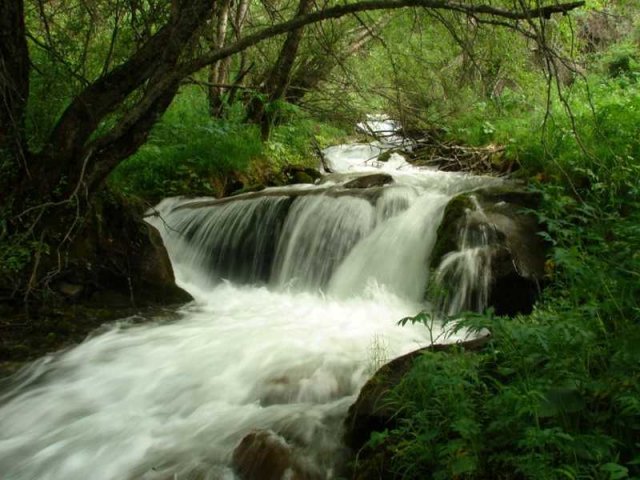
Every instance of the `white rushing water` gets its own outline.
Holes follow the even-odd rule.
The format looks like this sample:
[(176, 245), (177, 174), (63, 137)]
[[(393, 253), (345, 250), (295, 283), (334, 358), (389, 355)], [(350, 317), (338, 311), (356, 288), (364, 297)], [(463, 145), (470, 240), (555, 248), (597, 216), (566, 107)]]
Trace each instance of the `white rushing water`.
[(0, 478), (16, 480), (99, 480), (191, 478), (234, 479), (229, 464), (234, 447), (252, 429), (272, 429), (305, 454), (323, 478), (334, 478), (344, 415), (365, 381), (383, 362), (429, 344), (431, 334), (441, 341), (456, 341), (436, 328), (432, 333), (420, 325), (397, 326), (398, 319), (420, 312), (427, 279), (429, 257), (446, 204), (454, 194), (493, 182), (489, 179), (441, 172), (392, 170), (395, 181), (392, 185), (349, 192), (342, 186), (346, 178), (338, 177), (321, 185), (274, 189), (224, 202), (167, 198), (148, 220), (160, 230), (173, 263), (178, 284), (189, 291), (196, 300), (169, 316), (158, 315), (142, 323), (124, 319), (70, 350), (43, 358), (24, 369), (0, 395)]

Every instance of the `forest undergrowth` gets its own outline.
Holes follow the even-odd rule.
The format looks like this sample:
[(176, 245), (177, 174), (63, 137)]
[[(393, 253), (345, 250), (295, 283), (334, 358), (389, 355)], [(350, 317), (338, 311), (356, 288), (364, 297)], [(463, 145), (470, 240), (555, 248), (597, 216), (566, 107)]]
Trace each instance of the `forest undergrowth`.
[[(506, 154), (521, 166), (515, 176), (528, 180), (529, 188), (542, 194), (542, 205), (534, 212), (545, 229), (542, 234), (551, 246), (546, 264), (547, 285), (531, 314), (510, 318), (494, 316), (491, 311), (465, 314), (455, 327), (491, 331), (491, 343), (480, 353), (459, 350), (423, 353), (401, 383), (388, 394), (386, 400), (397, 412), (397, 427), (373, 434), (364, 451), (373, 452), (372, 461), (394, 478), (555, 479), (611, 479), (640, 478), (640, 182), (640, 84), (637, 48), (631, 58), (620, 59), (629, 48), (625, 45), (603, 54), (603, 71), (564, 91), (565, 98), (554, 98), (553, 115), (544, 105), (528, 111), (509, 110), (508, 100), (496, 107), (482, 104), (449, 127), (450, 134), (471, 144), (499, 143), (506, 146)], [(613, 67), (621, 63), (627, 67), (622, 73)]]

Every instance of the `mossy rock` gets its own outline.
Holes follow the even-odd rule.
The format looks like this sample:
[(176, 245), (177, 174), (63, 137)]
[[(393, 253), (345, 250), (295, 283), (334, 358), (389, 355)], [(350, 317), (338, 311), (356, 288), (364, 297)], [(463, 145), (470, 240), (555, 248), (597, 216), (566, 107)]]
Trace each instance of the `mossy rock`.
[(373, 433), (394, 429), (401, 420), (400, 405), (390, 403), (388, 395), (391, 390), (401, 383), (405, 376), (425, 352), (437, 352), (445, 356), (454, 349), (461, 349), (467, 352), (478, 352), (485, 348), (490, 339), (488, 335), (471, 340), (450, 344), (435, 344), (409, 353), (397, 358), (382, 366), (362, 388), (355, 403), (350, 406), (345, 423), (344, 442), (354, 452), (358, 452), (358, 458), (352, 465), (352, 474), (350, 478), (361, 480), (372, 478), (391, 478), (385, 468), (387, 457), (387, 449), (395, 446), (383, 444), (373, 448), (364, 448)]
[(414, 362), (421, 354), (423, 350), (417, 350), (393, 360), (381, 367), (365, 385), (362, 389), (356, 401), (349, 409), (345, 424), (345, 444), (355, 451), (359, 450), (368, 440), (373, 431), (380, 431), (393, 426), (395, 410), (386, 403), (386, 395), (388, 391), (400, 382), (403, 377), (410, 369)]
[(475, 207), (471, 196), (476, 197), (480, 204), (487, 213), (498, 213), (515, 219), (519, 222), (526, 225), (531, 234), (535, 235), (539, 227), (527, 210), (534, 210), (539, 207), (542, 199), (540, 193), (528, 191), (519, 185), (505, 184), (505, 185), (483, 188), (474, 191), (461, 194), (451, 199), (445, 210), (443, 218), (437, 233), (437, 239), (431, 257), (431, 266), (436, 268), (444, 255), (457, 249), (458, 235), (464, 224), (466, 211)]
[(394, 152), (394, 150), (385, 150), (378, 156), (377, 161), (382, 162), (388, 162), (391, 157), (391, 156)]
[(535, 209), (539, 208), (542, 201), (542, 195), (538, 192), (536, 192), (526, 189), (523, 185), (510, 183), (506, 183), (502, 185), (483, 188), (480, 188), (466, 195), (475, 195), (485, 204), (504, 202), (517, 206), (520, 209)]
[(318, 170), (302, 165), (287, 165), (282, 170), (282, 174), (286, 179), (286, 184), (313, 184), (318, 179), (322, 177), (322, 175)]
[[(460, 249), (460, 235), (467, 222), (467, 210), (475, 210), (475, 203), (480, 204), (483, 214), (474, 216), (469, 228), (489, 224), (496, 233), (495, 244), (491, 254), (491, 269), (492, 281), (489, 300), (489, 306), (493, 307), (497, 314), (510, 316), (531, 311), (543, 283), (546, 246), (539, 233), (542, 228), (538, 223), (536, 217), (531, 213), (540, 203), (541, 199), (539, 194), (525, 190), (520, 185), (507, 184), (500, 186), (475, 190), (454, 197), (446, 207), (442, 222), (438, 230), (436, 243), (432, 252), (430, 264), (431, 268), (437, 269), (445, 255)], [(444, 286), (444, 290), (454, 285)]]
[(291, 184), (313, 184), (314, 180), (308, 173), (304, 172), (296, 172), (293, 176), (291, 182)]

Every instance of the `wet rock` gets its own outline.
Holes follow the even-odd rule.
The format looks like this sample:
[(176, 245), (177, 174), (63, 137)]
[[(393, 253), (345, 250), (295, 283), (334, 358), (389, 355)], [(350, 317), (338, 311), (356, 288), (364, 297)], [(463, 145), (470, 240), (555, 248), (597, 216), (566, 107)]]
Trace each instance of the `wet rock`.
[(259, 184), (241, 188), (233, 192), (228, 196), (231, 197), (247, 193), (263, 191), (266, 188), (265, 185)]
[(412, 366), (415, 359), (419, 357), (424, 350), (420, 349), (397, 358), (382, 366), (365, 385), (362, 389), (356, 401), (349, 409), (345, 424), (345, 444), (354, 451), (359, 451), (368, 440), (373, 431), (382, 431), (395, 425), (395, 409), (385, 401), (385, 395), (393, 386), (397, 385)]
[(283, 168), (282, 172), (286, 179), (286, 183), (291, 184), (313, 184), (318, 179), (322, 177), (322, 174), (316, 169), (299, 165), (288, 165)]
[(295, 450), (284, 438), (269, 430), (254, 430), (245, 436), (234, 450), (232, 457), (232, 467), (241, 480), (319, 480), (319, 477), (306, 470), (296, 456)]
[[(444, 256), (459, 249), (460, 233), (465, 226), (472, 229), (477, 227), (479, 231), (483, 224), (491, 226), (496, 235), (496, 245), (489, 250), (492, 279), (488, 306), (493, 307), (497, 314), (514, 316), (519, 313), (529, 313), (532, 309), (543, 281), (546, 245), (538, 233), (542, 230), (535, 217), (529, 211), (539, 206), (540, 196), (517, 186), (507, 184), (505, 186), (480, 189), (474, 192), (460, 195), (451, 200), (445, 211), (444, 217), (438, 232), (438, 238), (432, 254), (431, 266), (436, 269)], [(475, 201), (483, 211), (482, 215), (467, 215), (467, 211), (472, 211), (476, 208)]]
[(390, 149), (384, 151), (378, 156), (376, 160), (379, 162), (387, 162), (391, 158), (392, 154), (398, 152), (398, 149)]
[(365, 189), (367, 188), (383, 186), (394, 182), (393, 178), (391, 175), (384, 173), (374, 173), (376, 174), (367, 175), (359, 177), (348, 182), (344, 186), (345, 188), (352, 189)]

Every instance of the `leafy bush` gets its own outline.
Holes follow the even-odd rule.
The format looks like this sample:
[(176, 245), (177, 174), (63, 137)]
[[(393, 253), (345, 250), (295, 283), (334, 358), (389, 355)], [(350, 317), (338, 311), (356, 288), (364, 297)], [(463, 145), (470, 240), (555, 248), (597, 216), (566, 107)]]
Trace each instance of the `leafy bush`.
[(340, 130), (312, 120), (299, 111), (288, 111), (287, 122), (275, 127), (269, 141), (262, 143), (258, 126), (242, 123), (242, 115), (238, 114), (226, 119), (214, 119), (208, 114), (206, 97), (202, 91), (194, 87), (186, 90), (179, 95), (153, 131), (149, 142), (135, 154), (118, 166), (109, 179), (110, 186), (123, 193), (137, 195), (154, 201), (166, 196), (186, 194), (191, 195), (211, 195), (216, 193), (216, 183), (223, 183), (240, 174), (249, 174), (255, 160), (266, 166), (271, 173), (279, 172), (285, 165), (294, 163), (315, 166), (316, 160), (312, 151), (314, 137), (320, 145), (325, 145), (343, 134)]
[[(485, 314), (467, 314), (456, 326), (474, 329), (487, 328), (493, 333), (489, 346), (479, 353), (459, 351), (422, 354), (404, 380), (388, 396), (387, 401), (397, 409), (397, 428), (373, 435), (367, 451), (385, 450), (390, 474), (393, 478), (554, 479), (609, 479), (640, 478), (640, 182), (640, 91), (631, 57), (628, 70), (611, 79), (609, 68), (553, 98), (551, 114), (541, 106), (518, 111), (488, 103), (480, 104), (449, 126), (450, 135), (477, 144), (495, 142), (507, 145), (507, 154), (519, 162), (522, 174), (543, 197), (542, 207), (535, 212), (546, 228), (543, 234), (553, 246), (546, 267), (550, 284), (531, 315), (508, 319)], [(615, 46), (603, 59), (621, 58), (620, 48)]]
[(109, 179), (111, 186), (126, 193), (139, 195), (155, 199), (167, 196), (187, 193), (196, 194), (209, 194), (213, 192), (212, 177), (227, 175), (232, 172), (246, 169), (252, 159), (262, 154), (262, 148), (259, 132), (255, 127), (211, 118), (206, 109), (206, 100), (201, 92), (195, 90), (188, 90), (179, 96), (153, 131), (149, 142), (135, 154), (118, 166)]
[[(554, 246), (546, 267), (552, 282), (532, 314), (511, 319), (494, 317), (490, 313), (466, 315), (456, 327), (491, 330), (492, 340), (483, 352), (424, 353), (404, 379), (388, 396), (388, 401), (397, 408), (398, 427), (383, 434), (392, 473), (395, 478), (524, 478), (528, 479), (587, 478), (609, 479), (640, 478), (640, 253), (640, 189), (638, 182), (640, 166), (629, 159), (622, 163), (615, 179), (616, 195), (603, 188), (581, 187), (578, 199), (565, 184), (545, 182), (537, 186), (544, 198), (538, 217), (548, 226), (545, 234)], [(371, 438), (369, 449), (381, 444), (380, 436)]]

